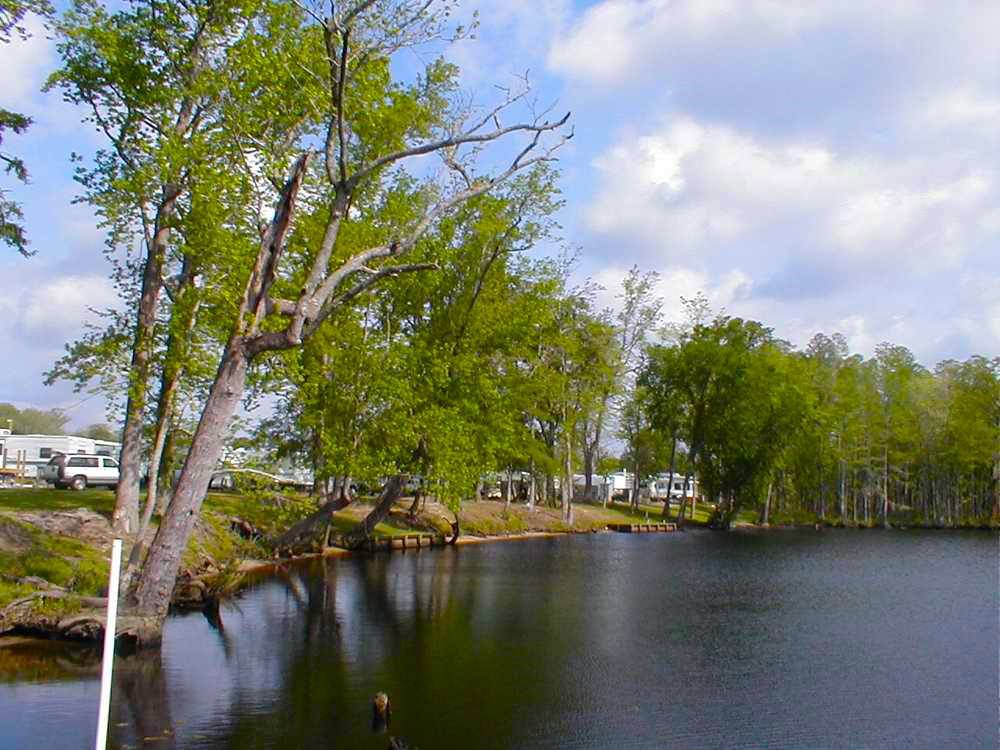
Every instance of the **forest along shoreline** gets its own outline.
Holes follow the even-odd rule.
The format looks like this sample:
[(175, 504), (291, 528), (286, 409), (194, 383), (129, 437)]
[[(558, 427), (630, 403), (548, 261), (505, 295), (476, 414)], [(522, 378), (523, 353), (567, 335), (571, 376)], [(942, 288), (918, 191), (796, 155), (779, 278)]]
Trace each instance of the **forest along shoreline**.
[[(80, 641), (99, 641), (103, 636), (114, 497), (110, 491), (90, 490), (78, 493), (43, 489), (17, 489), (0, 491), (0, 648), (15, 641), (13, 635)], [(367, 548), (351, 550), (337, 544), (370, 512), (374, 498), (355, 501), (288, 548), (276, 544), (282, 533), (315, 511), (317, 499), (304, 495), (210, 493), (186, 551), (172, 601), (173, 609), (211, 608), (235, 594), (254, 576), (291, 561), (318, 557), (369, 554)], [(373, 540), (390, 540), (410, 536), (418, 534), (437, 543), (465, 544), (606, 531), (609, 525), (668, 521), (661, 505), (641, 504), (637, 508), (618, 502), (607, 504), (574, 503), (574, 524), (566, 524), (560, 508), (543, 504), (530, 509), (523, 503), (483, 500), (463, 503), (459, 517), (459, 534), (455, 535), (454, 515), (445, 505), (427, 499), (417, 508), (412, 498), (402, 497), (372, 533)], [(800, 511), (785, 513), (776, 511), (765, 526), (754, 513), (744, 512), (736, 519), (735, 528), (759, 530), (810, 527), (843, 527), (841, 519), (824, 519)], [(714, 506), (698, 502), (684, 525), (707, 528), (713, 519)], [(899, 509), (892, 519), (892, 528), (946, 528), (939, 524), (927, 524)], [(990, 523), (965, 524), (947, 528), (999, 528), (996, 518)], [(127, 613), (119, 625), (119, 636), (127, 638), (130, 625)]]

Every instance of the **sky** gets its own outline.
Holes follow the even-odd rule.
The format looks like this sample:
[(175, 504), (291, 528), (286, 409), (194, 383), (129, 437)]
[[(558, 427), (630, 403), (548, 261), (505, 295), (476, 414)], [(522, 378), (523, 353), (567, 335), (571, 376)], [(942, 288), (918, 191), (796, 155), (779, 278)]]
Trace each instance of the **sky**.
[[(804, 346), (815, 332), (843, 333), (852, 350), (869, 357), (882, 340), (906, 346), (928, 367), (944, 359), (1000, 355), (1000, 45), (1000, 1), (881, 0), (877, 3), (847, 0), (467, 0), (461, 13), (480, 12), (477, 38), (460, 41), (446, 51), (462, 67), (462, 85), (480, 101), (527, 70), (539, 103), (571, 111), (575, 137), (559, 154), (565, 205), (560, 218), (564, 241), (581, 254), (578, 274), (603, 286), (601, 303), (611, 303), (631, 266), (657, 271), (667, 319), (681, 315), (681, 298), (705, 293), (716, 310), (762, 321), (795, 345)], [(23, 203), (34, 256), (28, 260), (0, 247), (0, 318), (3, 322), (0, 399), (23, 407), (66, 408), (76, 426), (104, 420), (104, 403), (63, 383), (45, 387), (41, 376), (99, 308), (116, 303), (102, 251), (104, 237), (87, 206), (76, 204), (70, 152), (89, 155), (102, 144), (73, 108), (39, 89), (57, 61), (53, 42), (40, 33), (0, 49), (0, 107), (29, 114), (37, 121), (28, 134), (8, 138), (3, 145), (24, 158), (33, 176), (28, 187), (3, 181)]]

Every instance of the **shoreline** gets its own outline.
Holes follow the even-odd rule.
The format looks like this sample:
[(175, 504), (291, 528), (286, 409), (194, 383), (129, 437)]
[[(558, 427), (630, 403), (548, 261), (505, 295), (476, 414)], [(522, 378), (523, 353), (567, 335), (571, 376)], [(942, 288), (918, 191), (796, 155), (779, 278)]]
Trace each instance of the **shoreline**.
[[(268, 545), (241, 535), (234, 510), (256, 509), (253, 530), (265, 535), (275, 531), (267, 504), (253, 504), (239, 495), (216, 499), (215, 507), (207, 506), (201, 520), (201, 530), (175, 588), (171, 609), (179, 611), (207, 610), (234, 597), (260, 577), (277, 574), (283, 566), (302, 564), (315, 560), (370, 556), (387, 551), (407, 551), (557, 537), (578, 534), (613, 534), (612, 525), (672, 523), (662, 517), (663, 506), (642, 505), (639, 510), (617, 503), (604, 504), (574, 503), (575, 524), (567, 528), (557, 507), (539, 505), (530, 510), (519, 504), (505, 505), (491, 500), (470, 501), (461, 508), (462, 533), (454, 542), (421, 547), (393, 543), (400, 537), (433, 533), (448, 539), (442, 528), (447, 521), (447, 509), (432, 500), (415, 518), (402, 509), (409, 503), (403, 499), (384, 524), (375, 529), (379, 548), (353, 550), (320, 544), (283, 557), (265, 557)], [(7, 522), (7, 548), (0, 533), (0, 554), (5, 553), (13, 565), (6, 579), (15, 592), (0, 609), (0, 642), (22, 637), (91, 643), (103, 637), (104, 614), (99, 593), (60, 580), (30, 572), (17, 573), (19, 561), (41, 549), (65, 563), (74, 564), (66, 545), (86, 550), (92, 564), (103, 565), (106, 586), (107, 551), (112, 536), (105, 509), (94, 504), (89, 508), (46, 507), (46, 493), (35, 491), (30, 508), (4, 508), (5, 491), (0, 493), (0, 531)], [(750, 533), (836, 529), (910, 531), (998, 531), (997, 525), (989, 523), (951, 527), (938, 524), (897, 523), (884, 530), (881, 524), (845, 524), (829, 520), (761, 525), (753, 522), (747, 512), (734, 523), (731, 531)], [(348, 528), (366, 515), (370, 507), (360, 500), (332, 519), (330, 523)], [(693, 529), (709, 529), (710, 507), (699, 504), (694, 519), (688, 518), (681, 529), (645, 533), (671, 533)], [(11, 531), (34, 537), (42, 547), (11, 547)], [(128, 615), (119, 628), (119, 636), (128, 634)], [(74, 496), (56, 495), (61, 501)]]

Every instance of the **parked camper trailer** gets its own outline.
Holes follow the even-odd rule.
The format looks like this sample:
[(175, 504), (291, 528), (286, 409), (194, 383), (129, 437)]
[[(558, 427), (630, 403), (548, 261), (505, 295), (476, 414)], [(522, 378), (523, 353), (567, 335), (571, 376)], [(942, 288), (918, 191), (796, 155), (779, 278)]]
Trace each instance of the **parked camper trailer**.
[(659, 475), (649, 482), (648, 488), (650, 499), (657, 501), (664, 501), (668, 498), (672, 501), (678, 501), (682, 496), (689, 499), (698, 495), (697, 479), (692, 476), (686, 494), (684, 490), (685, 478), (683, 474), (674, 473), (672, 480), (669, 473)]
[(121, 447), (121, 443), (68, 435), (14, 435), (7, 429), (0, 429), (0, 469), (9, 469), (23, 464), (23, 479), (33, 479), (37, 477), (39, 467), (46, 465), (54, 455), (84, 454), (97, 455), (118, 458)]

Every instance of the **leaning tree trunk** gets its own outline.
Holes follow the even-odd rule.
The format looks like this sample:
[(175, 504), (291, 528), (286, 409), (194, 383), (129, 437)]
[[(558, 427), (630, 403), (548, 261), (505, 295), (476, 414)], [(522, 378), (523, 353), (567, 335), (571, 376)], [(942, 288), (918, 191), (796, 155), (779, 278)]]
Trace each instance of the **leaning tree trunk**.
[(158, 505), (157, 495), (160, 482), (159, 471), (174, 410), (176, 394), (185, 369), (185, 361), (188, 355), (190, 338), (197, 318), (198, 301), (187, 299), (195, 293), (194, 285), (195, 277), (193, 261), (185, 257), (174, 313), (180, 309), (179, 331), (173, 329), (168, 338), (166, 360), (162, 376), (153, 446), (150, 452), (146, 504), (139, 525), (136, 541), (131, 551), (125, 580), (129, 582), (145, 552), (144, 539), (155, 509)]
[(139, 525), (139, 493), (143, 416), (151, 365), (158, 298), (163, 285), (163, 268), (171, 230), (169, 225), (180, 193), (179, 187), (169, 185), (164, 187), (162, 201), (159, 206), (144, 268), (132, 352), (125, 420), (119, 464), (120, 468), (112, 524), (118, 534), (130, 535), (137, 532)]
[(424, 487), (424, 481), (421, 477), (414, 495), (414, 499), (408, 511), (408, 515), (411, 520), (415, 520), (421, 505), (421, 500), (423, 499)]
[[(132, 599), (137, 610), (160, 625), (167, 614), (181, 558), (205, 497), (212, 474), (220, 457), (227, 428), (243, 396), (249, 359), (241, 336), (234, 335), (227, 346), (195, 434), (170, 506), (161, 522), (136, 584)], [(148, 633), (148, 639), (156, 639), (160, 632)]]
[(321, 530), (326, 530), (334, 514), (350, 504), (350, 500), (340, 496), (328, 500), (315, 512), (293, 524), (290, 528), (274, 540), (272, 545), (275, 550), (290, 550), (294, 552), (299, 547), (316, 539)]
[(356, 526), (343, 537), (344, 546), (350, 549), (359, 548), (370, 539), (375, 528), (389, 513), (394, 505), (401, 495), (405, 480), (405, 475), (395, 475), (389, 479), (372, 511)]

